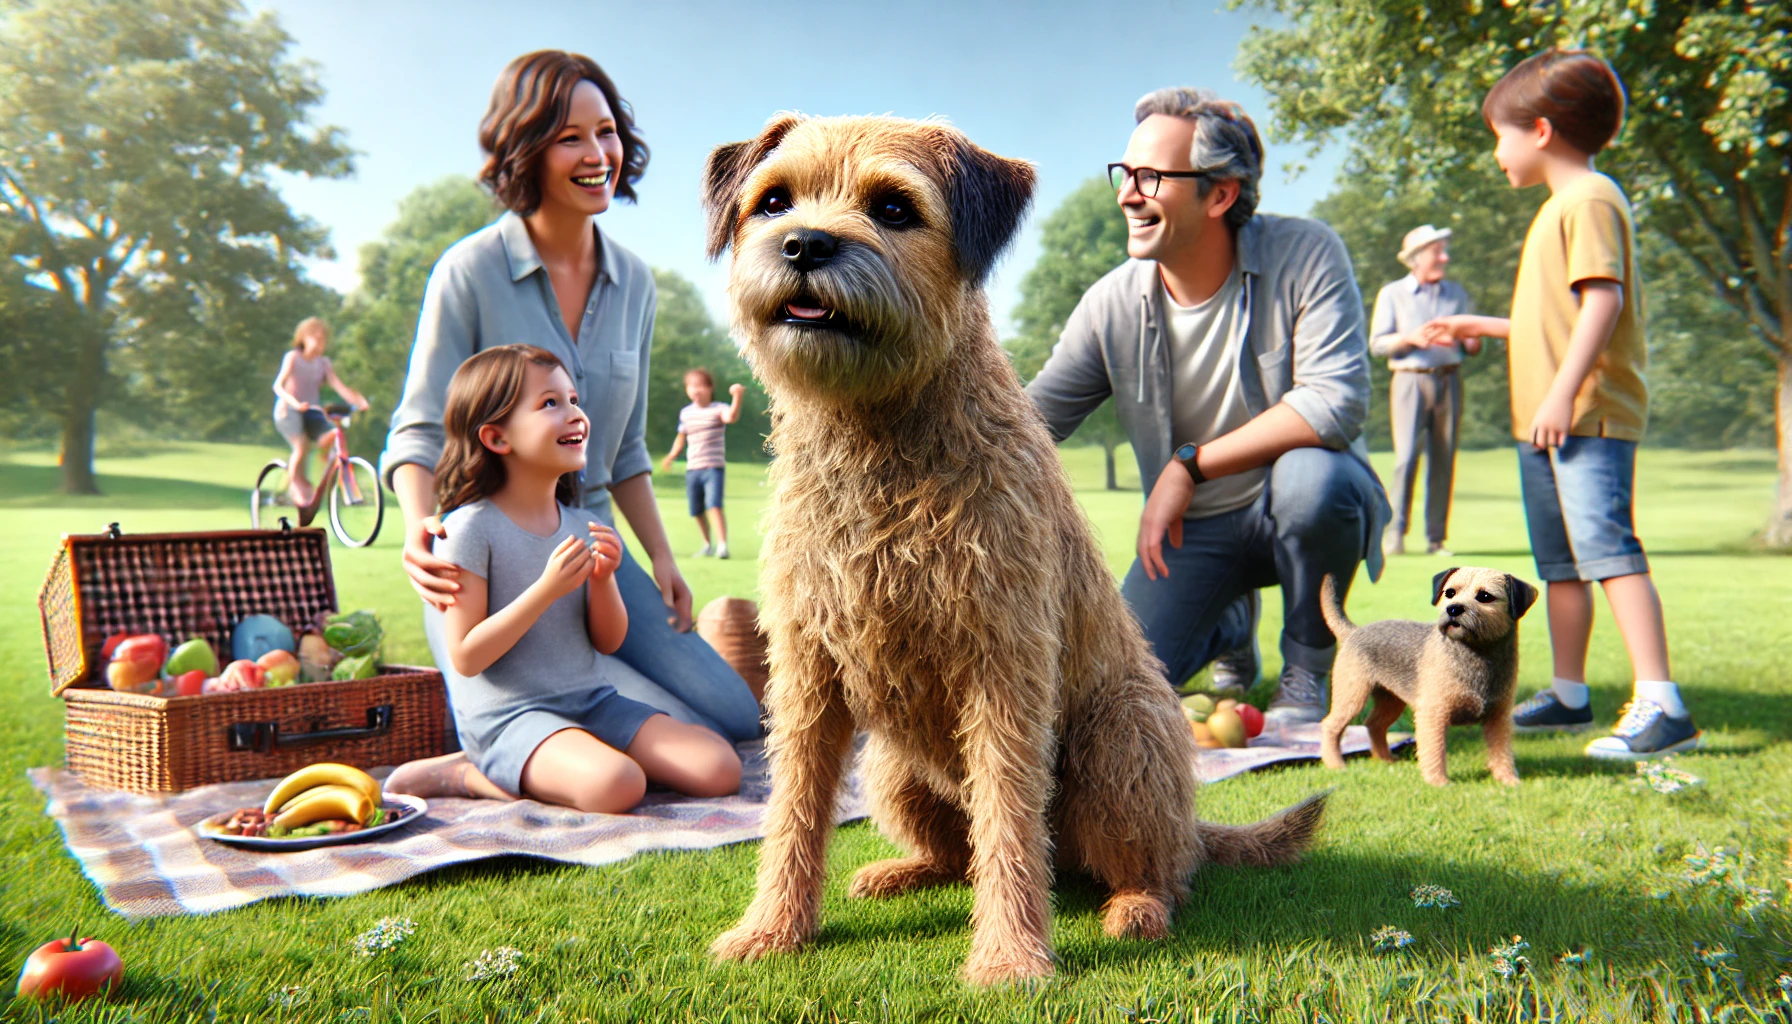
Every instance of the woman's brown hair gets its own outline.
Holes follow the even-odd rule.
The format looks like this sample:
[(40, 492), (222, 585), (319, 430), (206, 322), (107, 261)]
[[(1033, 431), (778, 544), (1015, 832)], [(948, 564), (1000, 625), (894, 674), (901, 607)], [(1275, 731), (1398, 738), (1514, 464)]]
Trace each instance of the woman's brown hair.
[(327, 324), (320, 318), (313, 316), (303, 319), (295, 328), (292, 345), (293, 349), (298, 350), (303, 348), (304, 340), (313, 330), (321, 331), (327, 339), (329, 331)]
[(489, 107), (479, 126), (479, 142), (487, 157), (479, 178), (508, 209), (527, 217), (540, 207), (540, 159), (565, 122), (573, 89), (582, 81), (591, 81), (602, 93), (615, 118), (617, 133), (623, 148), (623, 165), (616, 169), (615, 197), (635, 202), (634, 184), (642, 177), (649, 159), (649, 148), (639, 137), (632, 109), (600, 66), (586, 56), (557, 50), (541, 50), (518, 57), (503, 70), (494, 86)]
[[(527, 366), (532, 365), (564, 370), (564, 365), (553, 353), (527, 344), (513, 344), (484, 350), (467, 359), (456, 371), (449, 384), (444, 418), (445, 446), (435, 471), (439, 515), (488, 497), (502, 488), (507, 479), (503, 458), (479, 441), (479, 429), (488, 424), (503, 424), (521, 400)], [(566, 473), (557, 480), (555, 497), (562, 505), (577, 506), (579, 496), (578, 473)]]
[(1602, 151), (1618, 133), (1623, 120), (1626, 104), (1624, 87), (1609, 63), (1585, 50), (1554, 50), (1528, 57), (1497, 81), (1483, 101), (1483, 117), (1490, 128), (1497, 122), (1529, 130), (1541, 119), (1548, 119), (1556, 134), (1579, 151), (1591, 155)]

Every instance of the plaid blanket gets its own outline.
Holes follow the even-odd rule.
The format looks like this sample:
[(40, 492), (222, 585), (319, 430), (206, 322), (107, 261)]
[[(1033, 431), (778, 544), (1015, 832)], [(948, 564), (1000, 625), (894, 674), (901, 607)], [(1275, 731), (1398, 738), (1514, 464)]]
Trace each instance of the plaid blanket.
[[(502, 855), (525, 855), (587, 865), (609, 864), (648, 850), (704, 849), (763, 837), (762, 815), (770, 787), (768, 768), (761, 744), (743, 745), (743, 784), (738, 795), (716, 799), (695, 799), (651, 791), (642, 805), (629, 815), (588, 814), (532, 801), (432, 800), (425, 816), (374, 841), (279, 853), (252, 852), (202, 838), (193, 829), (198, 822), (220, 811), (261, 804), (275, 780), (222, 784), (160, 797), (91, 789), (64, 769), (33, 768), (28, 775), (49, 800), (45, 811), (57, 821), (67, 845), (110, 908), (130, 919), (186, 913), (211, 913), (282, 895), (342, 896), (377, 889), (446, 865)], [(1194, 771), (1207, 782), (1282, 761), (1318, 759), (1317, 725), (1284, 733), (1281, 745), (1199, 751)], [(835, 818), (844, 823), (867, 814), (858, 773), (853, 771), (840, 797)], [(1367, 751), (1367, 733), (1353, 725), (1343, 741), (1346, 753)]]

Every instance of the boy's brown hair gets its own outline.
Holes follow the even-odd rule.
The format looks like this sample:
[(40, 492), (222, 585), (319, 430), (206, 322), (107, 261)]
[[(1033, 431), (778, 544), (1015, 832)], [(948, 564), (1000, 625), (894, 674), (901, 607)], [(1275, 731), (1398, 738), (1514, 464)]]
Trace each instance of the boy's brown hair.
[(503, 70), (494, 86), (489, 106), (479, 126), (479, 142), (487, 157), (479, 178), (507, 208), (524, 217), (534, 212), (540, 205), (540, 159), (565, 122), (573, 89), (582, 81), (591, 81), (602, 93), (613, 114), (623, 150), (623, 166), (614, 169), (616, 197), (635, 202), (634, 184), (642, 177), (650, 155), (648, 146), (640, 139), (631, 108), (599, 65), (586, 56), (557, 50), (541, 50), (518, 57)]
[(1490, 129), (1497, 122), (1530, 130), (1540, 119), (1548, 119), (1556, 134), (1576, 149), (1589, 155), (1599, 153), (1619, 133), (1626, 107), (1625, 90), (1615, 71), (1606, 61), (1586, 50), (1564, 49), (1537, 54), (1521, 62), (1496, 82), (1483, 101), (1483, 116)]
[[(565, 371), (564, 365), (553, 353), (527, 344), (513, 344), (484, 350), (467, 359), (457, 370), (449, 384), (444, 417), (445, 446), (436, 468), (438, 516), (488, 497), (503, 487), (507, 478), (502, 457), (489, 449), (479, 440), (479, 431), (486, 424), (503, 424), (521, 400), (527, 366), (534, 365)], [(579, 496), (578, 473), (563, 474), (556, 484), (556, 498), (562, 505), (577, 506)]]
[(687, 383), (694, 378), (700, 380), (705, 386), (709, 387), (713, 395), (715, 387), (712, 375), (705, 368), (689, 368), (684, 375), (684, 379)]

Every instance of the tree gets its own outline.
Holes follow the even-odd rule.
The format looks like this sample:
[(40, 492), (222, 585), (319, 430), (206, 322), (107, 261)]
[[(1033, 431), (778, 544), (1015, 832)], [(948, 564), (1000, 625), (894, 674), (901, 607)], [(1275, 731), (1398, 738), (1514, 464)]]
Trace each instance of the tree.
[[(1005, 345), (1023, 382), (1037, 375), (1055, 346), (1072, 311), (1091, 285), (1127, 259), (1125, 220), (1109, 183), (1096, 177), (1074, 190), (1042, 224), (1042, 255), (1021, 281), (1021, 302), (1014, 315), (1021, 333)], [(1100, 445), (1105, 455), (1106, 489), (1118, 490), (1115, 449), (1129, 440), (1119, 422), (1111, 397), (1085, 419), (1073, 436)]]
[(200, 308), (254, 296), (296, 278), (298, 257), (326, 252), (324, 231), (288, 209), (270, 178), (272, 171), (337, 178), (350, 172), (350, 153), (335, 129), (313, 127), (306, 116), (322, 97), (312, 68), (285, 57), (291, 41), (269, 12), (250, 17), (236, 0), (13, 0), (0, 22), (0, 221), (10, 222), (8, 254), (55, 296), (65, 371), (43, 383), (61, 406), (63, 485), (70, 492), (95, 493), (92, 465), (95, 412), (112, 388), (107, 358), (141, 313), (128, 304), (139, 297), (162, 311), (181, 300)]
[(714, 322), (694, 284), (672, 270), (654, 269), (657, 303), (650, 371), (646, 434), (647, 446), (656, 459), (669, 450), (677, 432), (678, 413), (689, 401), (682, 382), (686, 370), (700, 367), (708, 370), (716, 383), (716, 400), (729, 402), (728, 385), (741, 382), (746, 387), (739, 424), (731, 430), (735, 438), (728, 452), (733, 459), (764, 460), (764, 439), (769, 433), (768, 399), (727, 332)]
[(358, 449), (383, 442), (384, 426), (401, 396), (428, 278), (443, 253), (454, 243), (493, 222), (501, 211), (488, 192), (470, 177), (452, 176), (418, 187), (399, 202), (397, 218), (383, 232), (379, 240), (363, 245), (359, 254), (360, 284), (344, 303), (332, 350), (333, 362), (343, 380), (363, 393), (373, 407), (372, 414), (358, 419), (351, 430), (350, 444)]
[(1780, 472), (1777, 505), (1765, 532), (1770, 546), (1792, 545), (1792, 186), (1792, 6), (1760, 0), (1586, 0), (1575, 4), (1457, 0), (1230, 0), (1278, 14), (1283, 27), (1253, 29), (1240, 52), (1239, 71), (1270, 93), (1276, 135), (1316, 143), (1342, 132), (1350, 138), (1357, 162), (1442, 198), (1471, 192), (1462, 183), (1487, 170), (1493, 141), (1479, 114), (1486, 89), (1521, 59), (1550, 46), (1581, 45), (1609, 59), (1626, 84), (1631, 100), (1624, 130), (1599, 163), (1628, 188), (1640, 228), (1670, 245), (1742, 318), (1778, 364), (1777, 427)]
[[(52, 437), (55, 408), (44, 400), (44, 391), (37, 383), (56, 375), (59, 353), (54, 334), (54, 311), (48, 291), (29, 285), (21, 266), (0, 258), (0, 435), (15, 439)], [(0, 236), (0, 253), (6, 252), (4, 238)], [(0, 222), (0, 234), (5, 230), (4, 222)]]

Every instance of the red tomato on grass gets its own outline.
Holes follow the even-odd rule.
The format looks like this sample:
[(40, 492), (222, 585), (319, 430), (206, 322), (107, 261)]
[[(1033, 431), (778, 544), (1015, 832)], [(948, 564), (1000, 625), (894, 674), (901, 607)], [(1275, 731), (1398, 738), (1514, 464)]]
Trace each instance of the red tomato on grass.
[(70, 1000), (82, 999), (106, 989), (114, 988), (122, 981), (123, 965), (116, 952), (106, 943), (87, 938), (77, 941), (72, 934), (70, 938), (54, 940), (41, 946), (29, 956), (19, 978), (17, 995), (43, 998), (57, 993)]

